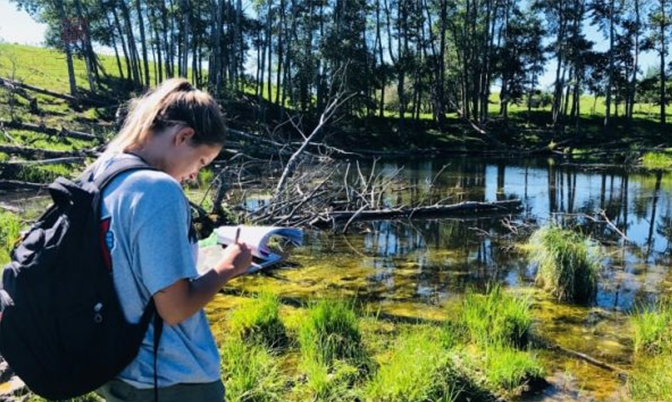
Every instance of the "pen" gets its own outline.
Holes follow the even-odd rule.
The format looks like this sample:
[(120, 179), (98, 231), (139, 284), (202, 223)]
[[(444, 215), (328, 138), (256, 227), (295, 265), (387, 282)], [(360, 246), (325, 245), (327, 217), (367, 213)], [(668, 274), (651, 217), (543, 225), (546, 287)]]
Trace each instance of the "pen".
[(239, 238), (240, 234), (241, 228), (239, 225), (236, 229), (236, 233), (234, 243), (238, 243)]

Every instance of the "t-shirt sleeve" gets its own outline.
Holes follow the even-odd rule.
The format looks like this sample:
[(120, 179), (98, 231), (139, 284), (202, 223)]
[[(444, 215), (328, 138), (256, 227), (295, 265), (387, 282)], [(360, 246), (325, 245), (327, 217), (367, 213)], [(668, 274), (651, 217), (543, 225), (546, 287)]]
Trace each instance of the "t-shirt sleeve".
[(142, 200), (143, 206), (139, 208), (145, 217), (139, 220), (137, 231), (134, 236), (135, 248), (137, 255), (136, 260), (139, 265), (142, 279), (151, 296), (181, 279), (194, 278), (197, 274), (192, 245), (189, 239), (189, 211), (187, 202), (179, 186), (175, 184), (158, 191)]

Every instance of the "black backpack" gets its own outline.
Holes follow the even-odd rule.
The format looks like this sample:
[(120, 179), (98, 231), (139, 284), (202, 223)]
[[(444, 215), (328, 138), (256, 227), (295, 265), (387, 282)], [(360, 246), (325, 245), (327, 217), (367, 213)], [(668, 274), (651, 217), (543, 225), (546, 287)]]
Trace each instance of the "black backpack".
[(86, 174), (73, 182), (60, 177), (47, 187), (54, 203), (34, 224), (12, 252), (10, 263), (5, 266), (0, 291), (0, 353), (14, 371), (33, 392), (48, 399), (66, 399), (85, 394), (98, 388), (119, 374), (136, 357), (150, 321), (154, 317), (156, 329), (154, 339), (155, 365), (162, 323), (152, 300), (147, 306), (139, 323), (131, 324), (126, 321), (114, 287), (111, 270), (104, 260), (103, 249), (105, 242), (100, 226), (100, 210), (102, 190), (116, 175), (131, 170), (152, 168), (135, 158), (121, 158), (92, 181)]

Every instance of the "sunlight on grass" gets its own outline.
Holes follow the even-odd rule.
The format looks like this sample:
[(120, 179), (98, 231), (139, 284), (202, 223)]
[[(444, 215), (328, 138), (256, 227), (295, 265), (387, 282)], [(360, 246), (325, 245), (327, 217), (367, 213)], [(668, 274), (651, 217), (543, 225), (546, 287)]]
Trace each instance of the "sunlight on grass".
[(536, 281), (559, 300), (564, 301), (588, 302), (593, 300), (596, 294), (599, 268), (597, 249), (590, 239), (573, 231), (561, 228), (553, 224), (539, 229), (530, 237), (529, 246), (531, 258), (538, 266)]
[(0, 211), (0, 266), (4, 267), (4, 265), (8, 263), (10, 259), (10, 252), (19, 237), (21, 226), (19, 215), (9, 212)]
[(407, 332), (400, 337), (391, 353), (391, 358), (381, 366), (367, 387), (366, 392), (369, 401), (405, 401), (410, 402), (433, 401), (455, 401), (459, 395), (459, 387), (456, 380), (456, 373), (451, 367), (451, 358), (449, 352), (442, 347), (437, 330), (421, 329)]
[(528, 299), (513, 296), (506, 293), (500, 286), (496, 286), (485, 295), (481, 295), (471, 291), (466, 294), (463, 304), (460, 321), (467, 329), (472, 342), (483, 347), (494, 344), (499, 345), (509, 345), (520, 347), (527, 345), (532, 320), (530, 310), (530, 303)]
[(258, 297), (234, 310), (229, 321), (229, 326), (232, 333), (237, 335), (242, 339), (254, 343), (264, 345), (270, 348), (286, 347), (288, 340), (284, 324), (280, 321), (279, 312), (280, 303), (277, 296), (269, 292), (261, 292)]
[(672, 157), (668, 154), (661, 153), (655, 152), (647, 152), (642, 156), (641, 161), (642, 166), (647, 169), (656, 170), (667, 170), (672, 169)]
[(268, 402), (284, 400), (282, 396), (285, 380), (280, 372), (277, 360), (264, 345), (249, 344), (239, 338), (230, 338), (224, 345), (221, 351), (223, 380), (226, 385), (226, 393), (227, 401), (237, 402), (250, 401)]

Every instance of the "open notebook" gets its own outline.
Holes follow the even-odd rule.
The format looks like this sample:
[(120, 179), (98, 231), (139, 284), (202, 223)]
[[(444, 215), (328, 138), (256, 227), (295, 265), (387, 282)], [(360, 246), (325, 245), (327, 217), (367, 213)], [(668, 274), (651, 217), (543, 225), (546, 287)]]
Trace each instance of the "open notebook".
[(238, 242), (247, 244), (250, 248), (255, 261), (249, 272), (254, 272), (274, 264), (282, 260), (283, 256), (269, 248), (268, 243), (272, 237), (277, 236), (287, 241), (296, 246), (302, 245), (303, 239), (303, 231), (297, 228), (270, 226), (219, 226), (215, 231), (218, 244), (227, 245), (234, 243), (238, 232)]

